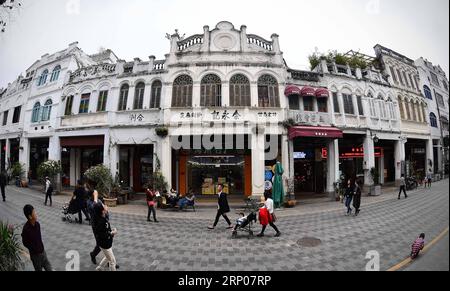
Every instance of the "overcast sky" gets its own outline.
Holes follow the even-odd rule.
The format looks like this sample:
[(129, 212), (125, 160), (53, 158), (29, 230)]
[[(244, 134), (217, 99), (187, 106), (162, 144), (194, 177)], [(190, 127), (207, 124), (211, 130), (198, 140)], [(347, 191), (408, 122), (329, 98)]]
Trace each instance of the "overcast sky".
[(413, 59), (424, 56), (435, 64), (440, 64), (448, 76), (449, 68), (449, 0), (247, 0), (108, 0), (22, 0), (24, 4), (18, 14), (14, 15), (6, 33), (0, 34), (0, 87), (4, 87), (46, 53), (52, 53), (66, 48), (69, 43), (79, 40), (79, 46), (88, 54), (97, 53), (100, 47), (111, 48), (121, 59), (132, 60), (135, 56), (146, 60), (150, 54), (162, 60), (169, 49), (169, 41), (165, 39), (165, 34), (173, 32), (177, 28), (187, 36), (203, 32), (203, 25), (209, 25), (212, 30), (219, 21), (227, 20), (233, 23), (238, 30), (244, 23), (248, 28), (248, 32), (269, 39), (272, 33), (279, 33), (282, 51), (290, 67), (297, 69), (309, 69), (308, 56), (317, 49), (321, 51), (336, 50), (345, 52), (351, 49), (374, 55), (373, 46), (378, 43), (393, 49)]

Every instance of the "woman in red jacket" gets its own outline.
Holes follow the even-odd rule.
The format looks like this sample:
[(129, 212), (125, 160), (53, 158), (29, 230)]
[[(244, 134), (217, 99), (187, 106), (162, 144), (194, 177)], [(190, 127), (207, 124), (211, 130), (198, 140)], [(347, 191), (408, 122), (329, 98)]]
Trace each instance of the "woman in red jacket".
[(275, 238), (276, 237), (280, 237), (281, 233), (277, 227), (274, 223), (276, 219), (274, 212), (274, 202), (272, 198), (272, 196), (270, 192), (266, 191), (264, 195), (265, 199), (265, 205), (264, 207), (260, 209), (260, 222), (262, 226), (262, 230), (258, 237), (264, 237), (264, 233), (267, 227), (267, 225), (270, 225), (276, 232)]

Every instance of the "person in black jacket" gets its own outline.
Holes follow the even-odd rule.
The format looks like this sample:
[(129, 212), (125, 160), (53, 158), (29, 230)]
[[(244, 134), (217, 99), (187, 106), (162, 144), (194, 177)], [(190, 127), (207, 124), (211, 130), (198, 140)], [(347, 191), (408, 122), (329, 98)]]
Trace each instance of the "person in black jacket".
[(0, 174), (0, 188), (2, 196), (3, 202), (7, 201), (6, 200), (5, 187), (6, 189), (7, 183), (7, 176), (5, 172), (3, 170)]
[(345, 205), (347, 209), (347, 216), (352, 214), (352, 210), (351, 206), (354, 195), (354, 186), (351, 180), (348, 180), (348, 184), (345, 193)]
[(208, 229), (213, 230), (217, 225), (221, 216), (223, 216), (226, 221), (229, 225), (227, 229), (231, 229), (233, 228), (232, 224), (230, 220), (227, 216), (226, 214), (230, 212), (230, 208), (228, 202), (226, 194), (222, 192), (224, 188), (222, 184), (218, 184), (218, 209), (215, 221), (213, 225), (213, 226), (208, 227)]
[(90, 221), (90, 217), (87, 211), (87, 193), (84, 186), (81, 181), (77, 181), (77, 185), (72, 198), (76, 205), (78, 211), (78, 215), (79, 219), (78, 220), (79, 224), (82, 224), (82, 211), (87, 221)]
[(33, 264), (35, 271), (40, 272), (44, 269), (46, 271), (52, 271), (52, 267), (47, 257), (42, 239), (41, 228), (39, 223), (37, 220), (37, 216), (34, 207), (30, 205), (26, 205), (23, 210), (24, 214), (27, 219), (27, 223), (24, 225), (22, 233), (22, 241), (24, 246), (29, 250), (30, 258)]
[(361, 203), (362, 193), (362, 182), (363, 181), (359, 180), (356, 182), (353, 201), (353, 205), (355, 209), (355, 216), (358, 216), (360, 212)]
[(95, 231), (98, 244), (105, 256), (99, 265), (96, 269), (98, 271), (102, 270), (109, 264), (109, 271), (116, 271), (116, 260), (112, 249), (113, 241), (114, 236), (117, 234), (117, 229), (111, 229), (109, 221), (107, 217), (107, 209), (102, 204), (98, 204), (95, 206), (95, 210), (97, 217)]

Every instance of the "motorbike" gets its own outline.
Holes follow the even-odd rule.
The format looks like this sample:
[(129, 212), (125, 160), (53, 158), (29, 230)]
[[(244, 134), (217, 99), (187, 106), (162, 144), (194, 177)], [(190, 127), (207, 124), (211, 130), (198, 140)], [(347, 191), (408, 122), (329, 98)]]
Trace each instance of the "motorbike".
[(409, 177), (406, 181), (406, 189), (409, 191), (417, 189), (419, 185), (416, 179), (417, 178), (411, 177)]

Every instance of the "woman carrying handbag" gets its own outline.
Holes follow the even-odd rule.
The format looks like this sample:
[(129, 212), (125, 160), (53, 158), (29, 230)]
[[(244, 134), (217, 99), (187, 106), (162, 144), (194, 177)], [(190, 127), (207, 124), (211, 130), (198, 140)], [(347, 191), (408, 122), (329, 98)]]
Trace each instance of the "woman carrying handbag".
[(148, 212), (147, 221), (149, 222), (153, 221), (150, 219), (151, 215), (152, 214), (153, 214), (154, 222), (158, 223), (159, 222), (156, 217), (156, 212), (155, 205), (156, 207), (155, 199), (156, 195), (154, 194), (156, 193), (151, 190), (150, 191), (150, 187), (147, 187), (146, 194), (147, 198)]
[(275, 238), (276, 237), (280, 237), (281, 233), (278, 229), (274, 222), (276, 222), (276, 217), (274, 211), (274, 202), (272, 198), (272, 196), (270, 192), (266, 191), (264, 195), (265, 199), (265, 205), (260, 210), (260, 222), (262, 226), (262, 229), (261, 233), (256, 237), (264, 237), (264, 233), (267, 227), (267, 225), (270, 225), (276, 232)]

